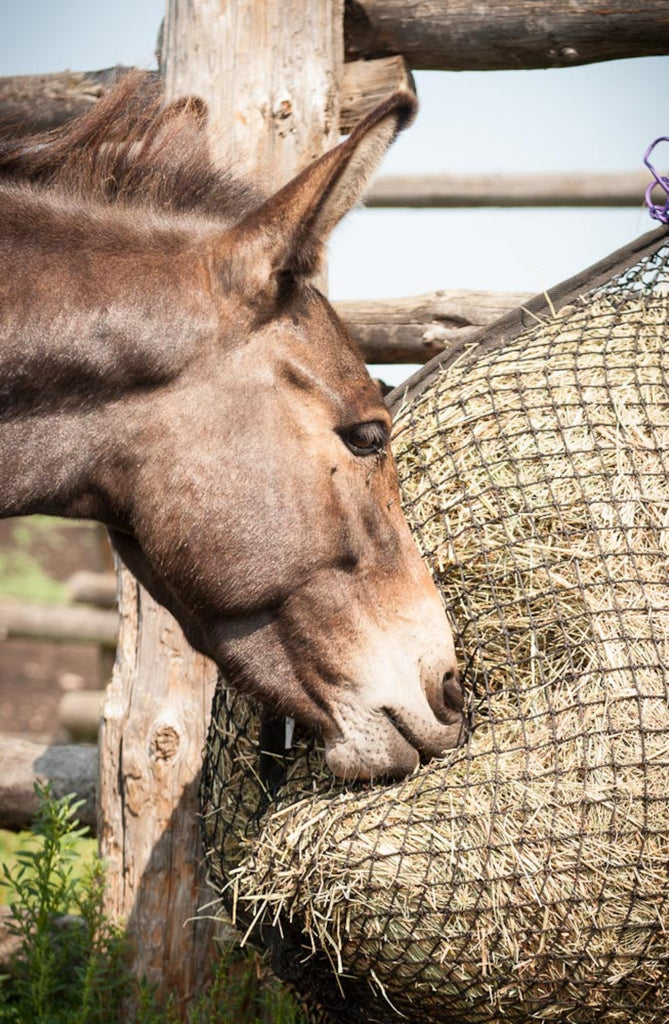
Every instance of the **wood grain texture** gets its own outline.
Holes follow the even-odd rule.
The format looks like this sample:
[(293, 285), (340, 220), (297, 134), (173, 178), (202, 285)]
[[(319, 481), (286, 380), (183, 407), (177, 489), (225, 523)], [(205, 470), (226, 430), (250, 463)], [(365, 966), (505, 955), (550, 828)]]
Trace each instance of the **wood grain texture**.
[(109, 87), (123, 68), (110, 68), (96, 71), (84, 72), (68, 71), (39, 75), (0, 77), (0, 136), (9, 137), (19, 136), (56, 127), (86, 112)]
[(651, 178), (647, 171), (606, 173), (562, 172), (520, 174), (463, 174), (388, 175), (377, 179), (363, 201), (367, 207), (401, 208), (538, 207), (642, 207), (646, 188)]
[(312, 0), (308, 3), (246, 0), (222, 4), (217, 0), (168, 0), (165, 28), (163, 65), (168, 95), (199, 94), (209, 103), (212, 144), (220, 162), (251, 175), (257, 183), (272, 191), (284, 184), (296, 171), (337, 141), (339, 122), (339, 98), (343, 45), (341, 32), (342, 10), (339, 0)]
[(197, 820), (197, 789), (204, 730), (214, 678), (212, 665), (189, 649), (176, 622), (123, 571), (120, 591), (121, 629), (113, 677), (104, 704), (100, 736), (100, 793), (98, 833), (102, 853), (109, 863), (105, 906), (114, 918), (124, 922), (135, 949), (134, 971), (162, 987), (175, 993), (184, 1007), (207, 980), (212, 937), (209, 921), (193, 919), (197, 908), (206, 901)]
[[(29, 133), (57, 127), (84, 113), (106, 92), (116, 79), (130, 69), (119, 67), (100, 71), (78, 72), (60, 72), (38, 75), (0, 77), (0, 137), (18, 137)], [(409, 67), (401, 55), (373, 60), (352, 61), (343, 66), (341, 73), (339, 133), (346, 134), (376, 105), (396, 90), (407, 89), (415, 93), (415, 88)]]
[(396, 91), (408, 91), (415, 94), (415, 84), (409, 67), (402, 55), (376, 60), (364, 60), (350, 62), (344, 65), (341, 84), (340, 131), (343, 135), (349, 133), (361, 119), (369, 113), (374, 107)]
[[(135, 944), (134, 972), (177, 996), (183, 1020), (193, 996), (207, 984), (212, 960), (212, 922), (195, 916), (197, 908), (208, 902), (201, 860), (197, 793), (202, 754), (215, 678), (212, 664), (189, 649), (176, 623), (123, 571), (120, 602), (122, 621), (117, 662), (106, 702), (100, 739), (100, 835), (102, 852), (110, 861), (107, 910), (125, 921)], [(217, 158), (272, 191), (337, 140), (339, 124), (338, 100), (343, 50), (341, 0), (310, 0), (310, 4), (272, 0), (241, 0), (223, 5), (214, 0), (168, 0), (163, 62), (168, 96), (196, 93), (209, 103), (212, 144)]]
[(504, 292), (500, 293), (474, 291), (440, 290), (427, 294), (399, 299), (379, 300), (337, 301), (334, 306), (369, 363), (424, 363), (454, 343), (476, 333), (479, 329), (527, 301), (533, 293)]
[(374, 58), (402, 53), (412, 69), (471, 70), (520, 69), (572, 66), (591, 62), (669, 53), (669, 23), (666, 0), (611, 0), (605, 4), (595, 0), (571, 0), (567, 3), (530, 0), (507, 0), (502, 5), (490, 0), (475, 3), (466, 0), (346, 0), (346, 59)]

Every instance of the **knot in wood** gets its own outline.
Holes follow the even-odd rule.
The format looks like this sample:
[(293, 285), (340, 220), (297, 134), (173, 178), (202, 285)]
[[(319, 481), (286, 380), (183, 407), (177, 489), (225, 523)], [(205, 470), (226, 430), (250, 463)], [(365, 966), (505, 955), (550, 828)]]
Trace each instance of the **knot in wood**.
[(549, 50), (549, 57), (560, 65), (567, 65), (572, 64), (580, 59), (580, 55), (576, 47), (565, 45)]
[(429, 346), (435, 343), (443, 343), (447, 341), (449, 336), (446, 327), (436, 324), (427, 328), (422, 335), (422, 341), (424, 345)]
[(273, 117), (278, 121), (285, 120), (293, 115), (293, 109), (292, 98), (288, 93), (284, 93), (275, 100), (272, 110)]
[(167, 725), (161, 725), (154, 730), (150, 746), (150, 752), (152, 759), (160, 761), (169, 761), (175, 758), (178, 751), (180, 743), (180, 738), (178, 732), (173, 726)]

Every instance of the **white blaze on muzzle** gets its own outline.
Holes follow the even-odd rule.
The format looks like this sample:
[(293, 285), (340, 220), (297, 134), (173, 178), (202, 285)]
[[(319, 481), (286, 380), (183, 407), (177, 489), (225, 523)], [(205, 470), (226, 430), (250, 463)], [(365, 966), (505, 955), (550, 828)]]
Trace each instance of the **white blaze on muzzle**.
[(401, 618), (401, 625), (388, 632), (377, 630), (370, 636), (349, 678), (357, 681), (335, 695), (330, 708), (334, 731), (325, 737), (326, 760), (331, 770), (338, 776), (368, 779), (381, 776), (400, 777), (412, 772), (421, 761), (441, 755), (464, 740), (464, 725), (451, 632), (442, 607), (429, 600)]

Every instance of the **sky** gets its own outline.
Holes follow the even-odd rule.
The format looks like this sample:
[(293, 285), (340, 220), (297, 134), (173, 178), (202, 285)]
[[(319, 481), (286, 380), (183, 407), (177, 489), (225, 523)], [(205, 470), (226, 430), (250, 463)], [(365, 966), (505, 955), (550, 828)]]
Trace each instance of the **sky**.
[[(416, 75), (420, 112), (416, 123), (395, 143), (380, 173), (596, 171), (641, 169), (645, 147), (658, 136), (669, 135), (669, 115), (665, 101), (669, 85), (669, 56), (612, 62), (565, 69), (501, 72), (421, 72)], [(542, 292), (653, 227), (640, 196), (638, 209), (355, 210), (337, 230), (330, 248), (329, 279), (332, 299), (399, 297), (445, 288)], [(155, 67), (154, 48), (166, 0), (0, 0), (0, 76), (73, 69), (90, 70), (120, 64)], [(399, 383), (413, 370), (409, 366), (377, 371), (390, 383)], [(660, 170), (669, 170), (669, 144), (658, 154)]]

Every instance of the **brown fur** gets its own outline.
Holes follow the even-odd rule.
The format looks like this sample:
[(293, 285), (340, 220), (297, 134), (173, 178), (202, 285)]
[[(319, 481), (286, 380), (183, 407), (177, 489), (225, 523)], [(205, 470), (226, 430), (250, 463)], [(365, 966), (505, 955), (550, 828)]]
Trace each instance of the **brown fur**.
[(51, 134), (0, 145), (0, 478), (4, 482), (0, 515), (42, 513), (93, 518), (105, 523), (120, 555), (141, 582), (175, 615), (193, 646), (213, 658), (232, 681), (323, 734), (331, 766), (342, 775), (400, 774), (458, 741), (462, 728), (452, 643), (440, 600), (411, 540), (400, 509), (394, 466), (388, 450), (389, 418), (375, 386), (330, 305), (310, 283), (329, 231), (358, 197), (382, 152), (414, 109), (410, 97), (390, 97), (345, 141), (264, 202), (249, 186), (212, 167), (204, 130), (206, 112), (201, 101), (183, 100), (163, 108), (158, 87), (134, 74), (81, 120)]
[(33, 183), (87, 200), (172, 212), (196, 211), (223, 220), (236, 219), (259, 205), (262, 197), (247, 183), (242, 182), (229, 172), (215, 168), (211, 160), (206, 135), (207, 111), (201, 100), (191, 97), (164, 106), (161, 86), (152, 76), (139, 72), (130, 72), (85, 115), (57, 129), (17, 140), (0, 141), (0, 176), (5, 179)]

